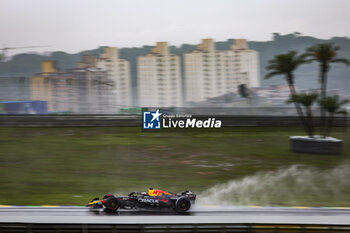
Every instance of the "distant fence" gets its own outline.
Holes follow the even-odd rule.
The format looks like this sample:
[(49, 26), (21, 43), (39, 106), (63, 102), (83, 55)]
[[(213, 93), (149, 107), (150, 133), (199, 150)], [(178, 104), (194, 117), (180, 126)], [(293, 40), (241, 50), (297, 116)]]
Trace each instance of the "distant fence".
[(296, 233), (301, 232), (305, 233), (312, 232), (317, 232), (321, 233), (326, 232), (350, 232), (350, 225), (337, 225), (319, 224), (315, 225), (309, 224), (273, 224), (275, 223), (267, 224), (228, 224), (224, 223), (220, 224), (143, 224), (62, 224), (56, 223), (52, 224), (30, 223), (0, 223), (0, 232), (33, 233), (48, 233), (52, 232), (59, 233), (108, 233), (112, 232), (125, 233), (136, 233), (140, 232), (147, 233), (152, 233), (156, 232), (161, 233), (176, 233), (180, 232), (184, 233), (195, 232), (201, 233), (208, 232), (237, 232), (235, 233), (272, 232), (276, 233), (283, 232), (291, 232)]
[[(105, 127), (140, 126), (142, 125), (142, 117), (139, 115), (0, 115), (0, 127)], [(215, 119), (222, 120), (224, 126), (260, 126), (283, 127), (287, 127), (302, 126), (297, 116), (254, 116), (250, 115), (244, 116), (215, 116), (211, 115), (205, 116), (201, 116), (194, 116), (195, 118), (204, 120), (210, 117), (215, 117)], [(335, 117), (333, 122), (335, 127), (342, 128), (346, 128), (350, 121), (350, 118), (344, 117)], [(319, 125), (320, 121), (320, 117), (315, 117), (314, 120), (315, 127)]]

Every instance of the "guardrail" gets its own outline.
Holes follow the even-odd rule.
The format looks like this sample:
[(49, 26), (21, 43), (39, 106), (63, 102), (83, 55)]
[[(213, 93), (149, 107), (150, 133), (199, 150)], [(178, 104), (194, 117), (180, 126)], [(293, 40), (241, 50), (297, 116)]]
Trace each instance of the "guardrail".
[[(95, 127), (102, 126), (106, 127), (115, 126), (142, 126), (142, 117), (139, 115), (0, 115), (0, 127)], [(297, 116), (254, 116), (250, 115), (244, 116), (224, 116), (226, 115), (216, 116), (194, 116), (199, 119), (205, 119), (214, 117), (216, 119), (222, 120), (224, 126), (274, 126), (278, 127), (301, 126), (300, 121)], [(337, 127), (345, 128), (350, 122), (350, 117), (335, 117), (333, 122), (336, 128)], [(319, 125), (320, 119), (319, 117), (314, 117), (313, 121), (315, 126)]]
[(29, 233), (48, 233), (52, 232), (59, 233), (105, 233), (109, 232), (128, 233), (135, 233), (139, 232), (148, 233), (152, 233), (156, 232), (161, 233), (176, 233), (180, 232), (184, 233), (195, 232), (199, 233), (216, 232), (228, 232), (243, 233), (250, 232), (248, 233), (257, 232), (272, 232), (276, 233), (283, 232), (292, 232), (294, 233), (301, 232), (305, 233), (310, 232), (350, 232), (350, 225), (307, 224), (248, 224), (244, 223), (230, 224), (153, 224), (60, 224), (54, 223), (50, 224), (32, 223), (0, 223), (0, 232), (13, 232), (20, 233), (24, 232)]

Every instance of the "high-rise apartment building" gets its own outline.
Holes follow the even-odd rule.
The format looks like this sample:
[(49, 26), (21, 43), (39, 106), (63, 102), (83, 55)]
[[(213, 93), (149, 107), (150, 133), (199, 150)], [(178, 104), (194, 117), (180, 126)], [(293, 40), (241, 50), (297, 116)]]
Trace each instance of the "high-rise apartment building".
[(114, 81), (108, 78), (106, 71), (100, 68), (76, 68), (70, 72), (74, 77), (74, 84), (76, 88), (76, 92), (78, 105), (78, 112), (84, 114), (93, 113), (106, 114), (111, 113), (115, 113), (119, 110), (115, 105), (115, 97), (113, 92), (114, 88)]
[(114, 96), (112, 92), (114, 87), (114, 82), (107, 77), (106, 71), (99, 68), (77, 68), (67, 72), (60, 72), (56, 67), (56, 63), (53, 61), (44, 61), (42, 64), (42, 72), (35, 75), (31, 78), (31, 92), (32, 100), (38, 100), (47, 101), (48, 110), (52, 112), (68, 112), (88, 114), (91, 113), (117, 113), (117, 108), (113, 104)]
[(256, 87), (260, 86), (259, 75), (259, 61), (257, 52), (248, 48), (247, 40), (242, 39), (236, 40), (234, 45), (231, 46), (230, 50), (216, 50), (213, 39), (203, 39), (201, 44), (197, 46), (197, 49), (184, 55), (185, 83), (186, 102), (194, 102), (203, 101), (215, 97), (229, 93), (237, 93), (239, 85), (244, 84), (248, 87)]
[(95, 68), (97, 64), (98, 58), (96, 55), (90, 54), (85, 54), (84, 56), (83, 54), (81, 61), (77, 64), (77, 68)]
[(56, 74), (59, 72), (55, 61), (48, 60), (42, 62), (42, 72), (38, 73), (31, 77), (31, 98), (32, 100), (36, 100), (47, 101), (47, 106), (49, 111), (53, 111), (52, 98), (52, 93), (51, 86), (50, 77), (52, 74)]
[(138, 82), (139, 106), (144, 107), (170, 107), (174, 106), (178, 107), (182, 105), (183, 98), (181, 74), (181, 65), (179, 56), (170, 53), (170, 49), (167, 42), (158, 42), (148, 55), (138, 57)]
[(48, 103), (48, 108), (50, 111), (65, 112), (70, 112), (74, 113), (78, 112), (79, 106), (78, 100), (77, 98), (78, 96), (76, 83), (74, 75), (68, 72), (58, 72), (56, 73), (52, 73), (47, 76), (49, 82), (50, 94), (50, 100)]
[(114, 100), (111, 101), (114, 106), (114, 108), (118, 108), (129, 107), (132, 105), (132, 93), (130, 71), (130, 65), (128, 61), (119, 58), (119, 53), (117, 48), (113, 47), (106, 47), (105, 51), (97, 61), (96, 63), (96, 67), (105, 70), (108, 78), (114, 82), (113, 95)]

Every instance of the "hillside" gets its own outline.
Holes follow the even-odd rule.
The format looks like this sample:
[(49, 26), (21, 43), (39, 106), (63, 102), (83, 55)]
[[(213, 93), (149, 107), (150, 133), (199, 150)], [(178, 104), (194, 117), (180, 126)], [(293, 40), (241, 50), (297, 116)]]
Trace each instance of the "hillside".
[[(250, 48), (258, 51), (260, 56), (260, 66), (261, 82), (264, 87), (273, 84), (284, 83), (285, 81), (281, 78), (276, 77), (270, 80), (264, 80), (263, 78), (266, 72), (265, 68), (268, 62), (274, 55), (286, 52), (290, 50), (296, 50), (302, 52), (308, 47), (315, 44), (325, 42), (332, 42), (341, 47), (339, 55), (350, 59), (350, 38), (344, 37), (336, 37), (326, 40), (304, 35), (297, 33), (282, 35), (274, 32), (272, 41), (265, 41), (261, 42), (253, 41), (249, 41)], [(93, 50), (85, 51), (75, 54), (70, 54), (60, 51), (54, 52), (49, 56), (45, 56), (33, 54), (19, 54), (13, 57), (10, 61), (4, 62), (0, 62), (0, 77), (7, 77), (24, 76), (29, 77), (41, 70), (41, 61), (49, 59), (58, 61), (59, 68), (63, 70), (74, 68), (79, 61), (82, 54), (99, 54), (103, 51), (103, 46)], [(329, 89), (339, 89), (349, 93), (350, 91), (350, 68), (343, 65), (334, 65), (329, 74)], [(151, 50), (152, 46), (144, 46), (140, 48), (120, 48), (120, 57), (126, 59), (131, 62), (132, 87), (137, 87), (136, 67), (137, 56), (146, 54)], [(296, 74), (298, 87), (308, 88), (317, 86), (317, 77), (318, 73), (316, 64), (302, 66)], [(184, 44), (178, 47), (174, 46), (170, 47), (172, 52), (182, 57), (184, 53), (192, 51), (197, 45)], [(228, 49), (235, 39), (229, 39), (225, 41), (216, 42), (217, 49), (222, 50)]]

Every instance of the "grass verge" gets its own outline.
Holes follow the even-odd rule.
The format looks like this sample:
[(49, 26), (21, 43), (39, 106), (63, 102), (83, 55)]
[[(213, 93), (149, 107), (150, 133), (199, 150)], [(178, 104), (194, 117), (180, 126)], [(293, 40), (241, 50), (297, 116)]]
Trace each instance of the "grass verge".
[[(288, 167), (297, 164), (327, 172), (328, 170), (343, 164), (350, 164), (350, 135), (345, 132), (335, 132), (332, 136), (345, 140), (343, 154), (337, 156), (297, 154), (289, 151), (289, 135), (304, 135), (300, 128), (261, 128), (251, 127), (235, 128), (225, 131), (195, 131), (143, 132), (137, 127), (115, 127), (113, 128), (0, 128), (0, 204), (33, 205), (49, 204), (60, 205), (83, 205), (96, 196), (100, 196), (107, 192), (123, 194), (136, 190), (140, 191), (152, 187), (178, 192), (189, 189), (200, 192), (216, 184), (234, 180), (239, 180), (244, 177)], [(326, 200), (324, 198), (295, 196), (292, 202), (288, 200), (277, 200), (280, 205), (297, 204), (301, 205), (348, 206), (350, 190), (350, 181), (349, 188)], [(318, 184), (321, 192), (323, 184)]]

